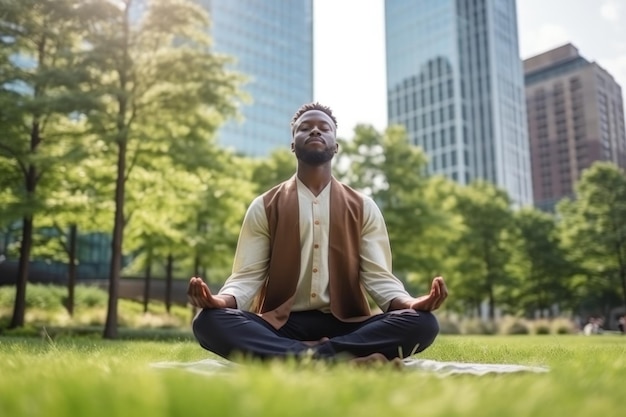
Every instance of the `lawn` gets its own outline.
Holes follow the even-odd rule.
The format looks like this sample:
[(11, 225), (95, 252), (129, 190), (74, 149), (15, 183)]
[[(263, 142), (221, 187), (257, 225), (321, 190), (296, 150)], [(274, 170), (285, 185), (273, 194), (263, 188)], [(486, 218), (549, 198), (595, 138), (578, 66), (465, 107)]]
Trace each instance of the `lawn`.
[(158, 369), (151, 367), (151, 363), (163, 361), (193, 361), (212, 357), (189, 339), (162, 341), (106, 341), (85, 337), (60, 337), (56, 340), (31, 338), (0, 337), (0, 417), (38, 416), (83, 416), (87, 417), (142, 416), (246, 416), (386, 417), (413, 416), (562, 416), (609, 417), (626, 415), (626, 336), (545, 336), (440, 336), (435, 345), (418, 357), (435, 360), (548, 366), (550, 372), (477, 376), (471, 375), (443, 376), (423, 371), (402, 371), (386, 368), (361, 369), (345, 365), (331, 367), (314, 364), (296, 366), (290, 363), (252, 364), (207, 376), (176, 369)]

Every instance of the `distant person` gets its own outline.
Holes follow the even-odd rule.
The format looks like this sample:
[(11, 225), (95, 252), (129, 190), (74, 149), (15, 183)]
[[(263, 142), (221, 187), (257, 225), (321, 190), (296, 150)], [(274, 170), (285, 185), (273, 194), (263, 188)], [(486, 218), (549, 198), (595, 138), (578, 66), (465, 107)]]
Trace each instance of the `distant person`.
[[(248, 208), (240, 233), (232, 273), (216, 296), (212, 293), (200, 277), (191, 278), (188, 291), (189, 303), (202, 309), (193, 321), (194, 334), (202, 347), (225, 358), (246, 357), (264, 359), (306, 356), (331, 361), (347, 358), (357, 363), (397, 361), (429, 347), (438, 335), (439, 326), (432, 312), (440, 307), (448, 295), (443, 277), (434, 277), (428, 294), (415, 298), (408, 294), (403, 285), (391, 272), (392, 259), (389, 240), (383, 216), (372, 199), (339, 182), (331, 175), (331, 161), (338, 151), (336, 119), (329, 107), (312, 102), (299, 108), (291, 121), (292, 135), (291, 149), (297, 159), (297, 170), (294, 176), (255, 199)], [(383, 313), (372, 315), (364, 291), (368, 293)]]
[(587, 324), (584, 326), (583, 330), (583, 334), (588, 336), (591, 335), (600, 334), (601, 332), (601, 325), (603, 322), (602, 318), (590, 317)]
[(626, 314), (623, 314), (618, 320), (618, 327), (619, 331), (623, 334), (626, 334)]

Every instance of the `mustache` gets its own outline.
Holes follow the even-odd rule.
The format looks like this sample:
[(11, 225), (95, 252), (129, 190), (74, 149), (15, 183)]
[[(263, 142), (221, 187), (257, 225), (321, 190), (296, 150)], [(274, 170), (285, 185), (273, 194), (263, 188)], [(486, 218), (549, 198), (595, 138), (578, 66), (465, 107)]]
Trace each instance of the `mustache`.
[(309, 136), (305, 141), (304, 143), (306, 144), (314, 140), (316, 140), (320, 141), (324, 144), (327, 144), (326, 140), (322, 137), (321, 136), (317, 136), (313, 137), (314, 136)]

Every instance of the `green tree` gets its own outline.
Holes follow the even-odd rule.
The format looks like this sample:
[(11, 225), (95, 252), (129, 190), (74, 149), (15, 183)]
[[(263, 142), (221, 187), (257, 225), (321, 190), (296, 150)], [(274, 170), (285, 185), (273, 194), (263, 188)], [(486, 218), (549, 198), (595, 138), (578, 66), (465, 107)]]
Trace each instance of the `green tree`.
[(494, 318), (497, 298), (511, 281), (511, 277), (506, 270), (506, 266), (510, 258), (510, 248), (514, 225), (510, 200), (506, 192), (489, 183), (482, 181), (477, 181), (460, 190), (458, 197), (456, 210), (462, 216), (463, 228), (455, 247), (458, 262), (457, 269), (464, 272), (462, 279), (453, 288), (458, 297), (467, 300), (472, 308), (478, 308), (479, 304), (486, 300), (488, 304), (490, 319)]
[(99, 88), (106, 111), (90, 114), (89, 120), (95, 131), (115, 148), (117, 153), (115, 191), (115, 207), (110, 275), (108, 312), (103, 336), (108, 339), (117, 337), (117, 302), (122, 261), (124, 228), (127, 220), (124, 213), (127, 183), (134, 165), (155, 154), (169, 155), (175, 166), (196, 166), (205, 161), (209, 150), (209, 139), (225, 118), (235, 112), (234, 100), (237, 95), (238, 76), (225, 71), (226, 58), (211, 53), (208, 31), (208, 16), (200, 6), (189, 0), (163, 0), (156, 2), (134, 0), (86, 0), (81, 8), (82, 14), (92, 20), (86, 42), (90, 46), (91, 68), (99, 71)]
[(445, 252), (445, 242), (439, 240), (442, 236), (439, 232), (448, 226), (452, 220), (450, 212), (443, 209), (447, 197), (441, 200), (433, 188), (428, 185), (430, 180), (425, 173), (427, 158), (419, 147), (411, 146), (402, 127), (390, 127), (382, 134), (371, 126), (361, 125), (355, 128), (354, 137), (351, 141), (340, 141), (341, 156), (335, 166), (339, 177), (355, 188), (362, 190), (373, 198), (384, 213), (394, 256), (394, 270), (405, 278), (429, 284), (429, 279), (434, 275), (442, 273), (442, 258)]
[(519, 281), (511, 295), (515, 297), (515, 303), (529, 315), (539, 311), (540, 316), (551, 315), (551, 306), (572, 307), (567, 303), (571, 298), (569, 281), (573, 273), (573, 268), (567, 260), (565, 252), (561, 246), (556, 220), (553, 215), (531, 208), (524, 208), (514, 213), (517, 235), (514, 241), (515, 247), (511, 261), (511, 271)]
[(14, 172), (8, 177), (11, 193), (2, 197), (9, 200), (6, 210), (20, 215), (22, 224), (15, 305), (10, 327), (21, 327), (24, 323), (26, 285), (28, 277), (28, 267), (31, 255), (35, 216), (46, 207), (46, 193), (41, 191), (49, 172), (63, 161), (79, 159), (83, 147), (70, 132), (76, 133), (72, 123), (64, 123), (69, 115), (77, 116), (93, 109), (96, 103), (91, 96), (84, 92), (84, 86), (89, 77), (78, 46), (83, 25), (75, 12), (80, 0), (0, 0), (0, 66), (0, 104), (0, 129), (4, 132), (0, 137), (0, 159), (6, 159), (0, 165), (4, 168), (10, 166)]
[(263, 193), (279, 183), (288, 179), (296, 173), (296, 159), (294, 154), (287, 148), (279, 148), (271, 153), (269, 158), (258, 158), (253, 160), (254, 165), (252, 178), (256, 185), (256, 190), (257, 194)]
[(576, 188), (576, 201), (564, 201), (557, 206), (557, 210), (562, 219), (561, 228), (564, 243), (571, 258), (583, 268), (588, 278), (583, 283), (587, 288), (584, 295), (594, 298), (601, 296), (608, 302), (612, 299), (611, 293), (621, 300), (621, 304), (626, 306), (626, 174), (612, 163), (597, 162), (584, 172)]

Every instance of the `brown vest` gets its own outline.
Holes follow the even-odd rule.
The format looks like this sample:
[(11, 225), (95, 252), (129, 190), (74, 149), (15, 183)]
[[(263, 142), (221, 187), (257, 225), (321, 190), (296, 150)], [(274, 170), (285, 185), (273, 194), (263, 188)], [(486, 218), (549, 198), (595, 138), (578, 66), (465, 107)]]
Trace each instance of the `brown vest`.
[[(299, 209), (296, 179), (293, 177), (268, 191), (263, 196), (264, 203), (269, 226), (270, 250), (270, 258), (267, 278), (256, 302), (256, 312), (276, 329), (282, 327), (288, 319), (294, 299), (300, 271), (300, 259), (301, 253), (299, 223)], [(356, 191), (332, 178), (330, 195), (329, 258), (329, 275), (330, 309), (333, 315), (343, 321), (360, 321), (369, 317), (371, 313), (360, 282), (360, 244), (363, 216), (363, 199)]]

